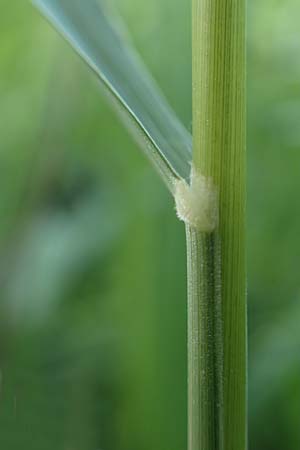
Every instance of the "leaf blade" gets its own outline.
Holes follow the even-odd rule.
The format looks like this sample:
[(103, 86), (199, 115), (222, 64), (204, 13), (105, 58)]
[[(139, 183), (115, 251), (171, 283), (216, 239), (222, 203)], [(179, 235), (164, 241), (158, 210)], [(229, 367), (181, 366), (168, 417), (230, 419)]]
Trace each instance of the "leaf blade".
[(146, 153), (162, 176), (171, 191), (173, 190), (174, 180), (180, 178), (189, 179), (192, 142), (191, 136), (175, 115), (136, 53), (127, 41), (122, 29), (122, 24), (112, 20), (107, 11), (103, 1), (89, 0), (82, 2), (82, 0), (33, 0), (33, 2), (67, 40), (98, 76), (121, 110), (122, 114), (130, 128), (133, 128)]

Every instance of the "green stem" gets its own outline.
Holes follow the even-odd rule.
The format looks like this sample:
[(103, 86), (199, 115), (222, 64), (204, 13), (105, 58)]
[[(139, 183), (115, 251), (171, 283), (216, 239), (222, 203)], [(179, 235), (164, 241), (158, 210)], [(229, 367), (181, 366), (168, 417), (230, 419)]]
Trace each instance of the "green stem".
[[(245, 253), (245, 0), (193, 0), (193, 161), (195, 169), (206, 177), (211, 178), (219, 193), (219, 227), (213, 234), (196, 231), (187, 226), (188, 246), (189, 308), (188, 338), (189, 356), (189, 450), (245, 450), (247, 446), (246, 407), (246, 318)], [(222, 326), (217, 325), (220, 314)]]
[(188, 383), (189, 449), (222, 449), (223, 434), (222, 429), (222, 376), (223, 365), (222, 330), (220, 281), (220, 251), (218, 235), (214, 233), (205, 233), (186, 226), (188, 257), (188, 332)]

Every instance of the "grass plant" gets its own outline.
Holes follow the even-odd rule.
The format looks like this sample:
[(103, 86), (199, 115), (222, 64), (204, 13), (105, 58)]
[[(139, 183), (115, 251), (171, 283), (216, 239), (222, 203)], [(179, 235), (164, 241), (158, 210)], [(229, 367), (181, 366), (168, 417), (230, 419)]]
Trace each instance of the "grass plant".
[(106, 2), (93, 0), (34, 0), (36, 5), (88, 64), (100, 79), (105, 91), (159, 173), (175, 200), (178, 217), (185, 222), (187, 241), (188, 295), (188, 450), (246, 450), (246, 320), (245, 249), (245, 0), (193, 0), (193, 138), (184, 127), (170, 107), (151, 76), (128, 41), (123, 24), (111, 14)]

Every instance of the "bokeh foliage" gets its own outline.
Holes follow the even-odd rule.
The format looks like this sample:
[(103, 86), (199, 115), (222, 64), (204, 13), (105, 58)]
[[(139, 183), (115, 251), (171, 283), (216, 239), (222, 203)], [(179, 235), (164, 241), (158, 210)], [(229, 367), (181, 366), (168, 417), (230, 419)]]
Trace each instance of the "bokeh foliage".
[[(0, 195), (1, 368), (0, 445), (7, 450), (98, 450), (182, 450), (186, 444), (186, 323), (185, 250), (183, 226), (176, 220), (171, 197), (102, 96), (97, 82), (82, 63), (27, 2), (1, 0), (0, 33), (1, 186)], [(253, 0), (249, 5), (248, 34), (248, 270), (250, 355), (249, 372), (250, 449), (257, 450), (299, 449), (300, 443), (299, 419), (300, 389), (299, 325), (300, 317), (299, 291), (300, 217), (298, 210), (298, 175), (300, 163), (299, 90), (300, 69), (298, 20), (300, 9), (298, 1)], [(190, 3), (171, 0), (144, 2), (136, 0), (114, 0), (115, 6), (125, 19), (135, 44), (172, 105), (187, 127), (191, 129)]]

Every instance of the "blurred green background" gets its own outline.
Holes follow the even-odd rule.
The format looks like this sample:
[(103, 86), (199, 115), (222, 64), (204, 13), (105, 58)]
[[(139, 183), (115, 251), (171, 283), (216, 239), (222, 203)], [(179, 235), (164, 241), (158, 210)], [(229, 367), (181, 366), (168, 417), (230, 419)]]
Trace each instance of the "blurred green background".
[[(175, 218), (173, 202), (156, 174), (103, 98), (96, 80), (72, 51), (27, 2), (1, 1), (0, 24), (0, 174), (0, 281), (1, 285), (0, 324), (0, 445), (4, 450), (180, 450), (186, 449), (186, 283), (184, 228)], [(299, 28), (300, 4), (298, 0), (251, 0), (248, 8), (248, 241), (250, 450), (300, 450), (300, 304), (299, 300), (300, 224), (299, 204), (300, 130), (300, 35)], [(130, 31), (134, 42), (171, 104), (190, 130), (191, 122), (190, 3), (171, 0), (114, 0)]]

